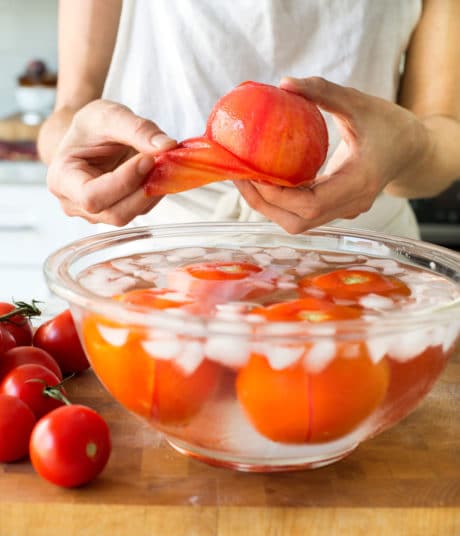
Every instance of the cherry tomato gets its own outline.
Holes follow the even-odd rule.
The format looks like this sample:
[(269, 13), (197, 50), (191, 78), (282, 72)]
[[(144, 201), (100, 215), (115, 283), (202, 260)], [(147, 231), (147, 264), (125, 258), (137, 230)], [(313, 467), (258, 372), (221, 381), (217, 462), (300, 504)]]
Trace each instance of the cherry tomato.
[(33, 340), (33, 345), (43, 349), (49, 353), (57, 362), (63, 374), (82, 372), (90, 366), (80, 342), (70, 310), (68, 309), (39, 326), (34, 335)]
[(109, 458), (111, 450), (111, 443), (110, 432), (106, 422), (98, 413), (87, 407), (80, 405), (68, 405), (56, 409), (40, 419), (33, 430), (30, 440), (30, 456), (33, 467), (41, 477), (57, 485), (65, 487), (76, 487), (89, 482), (99, 475), (104, 468)]
[(302, 278), (299, 282), (300, 288), (307, 288), (311, 286), (322, 290), (333, 297), (343, 299), (355, 300), (369, 293), (385, 296), (408, 296), (411, 292), (409, 288), (401, 281), (397, 278), (392, 276), (386, 276), (376, 271), (357, 269), (340, 269), (329, 272)]
[(4, 326), (0, 325), (0, 360), (7, 351), (16, 346), (16, 342), (13, 336)]
[(254, 264), (243, 262), (216, 262), (199, 263), (183, 266), (168, 273), (168, 287), (208, 302), (216, 303), (224, 303), (228, 301), (247, 299), (253, 299), (275, 288), (271, 277), (261, 267)]
[[(30, 305), (20, 302), (13, 304), (6, 302), (0, 302), (0, 321), (2, 326), (11, 333), (15, 340), (17, 346), (26, 346), (31, 344), (33, 336), (32, 325), (29, 319), (29, 316), (37, 315), (41, 313), (36, 307), (34, 302)], [(19, 312), (11, 316), (5, 317), (8, 313), (15, 310)]]
[[(0, 384), (0, 393), (15, 396), (23, 401), (30, 407), (37, 419), (56, 408), (63, 405), (63, 401), (54, 398), (48, 395), (45, 389), (54, 387), (58, 385), (60, 381), (58, 377), (48, 369), (41, 365), (33, 364), (27, 364), (18, 366), (12, 370), (5, 376)], [(66, 395), (64, 389), (61, 387), (55, 389), (61, 394)]]
[(28, 455), (29, 439), (36, 422), (35, 416), (29, 407), (21, 400), (15, 397), (4, 394), (0, 394), (0, 463), (16, 461)]
[[(325, 367), (317, 372), (310, 372), (304, 360), (314, 348), (314, 343), (305, 342), (303, 355), (293, 364), (282, 369), (273, 369), (267, 356), (256, 353), (252, 354), (247, 364), (239, 371), (236, 382), (237, 396), (250, 421), (261, 434), (272, 440), (287, 443), (310, 443), (328, 441), (345, 435), (371, 414), (384, 398), (388, 385), (389, 378), (388, 365), (384, 360), (375, 365), (367, 354), (364, 343), (353, 341), (338, 341), (335, 345), (335, 353)], [(337, 305), (327, 300), (312, 298), (305, 298), (254, 309), (251, 314), (260, 314), (269, 321), (302, 322), (317, 323), (356, 319), (362, 314), (359, 309)]]
[(10, 371), (16, 367), (26, 364), (36, 364), (44, 366), (51, 371), (61, 380), (63, 379), (62, 373), (55, 359), (47, 352), (43, 349), (31, 346), (17, 346), (7, 351), (0, 359), (0, 381)]

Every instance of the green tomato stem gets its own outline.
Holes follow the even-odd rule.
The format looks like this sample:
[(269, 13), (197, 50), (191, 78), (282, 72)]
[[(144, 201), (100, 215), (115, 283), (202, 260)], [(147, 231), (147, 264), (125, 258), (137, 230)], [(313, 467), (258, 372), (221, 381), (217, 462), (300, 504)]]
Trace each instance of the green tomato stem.
[(37, 304), (42, 302), (33, 299), (31, 304), (20, 301), (13, 301), (15, 308), (8, 312), (0, 316), (0, 322), (9, 322), (18, 325), (24, 324), (25, 319), (22, 323), (14, 322), (10, 319), (16, 315), (19, 315), (25, 318), (28, 318), (41, 315), (41, 310), (37, 306)]

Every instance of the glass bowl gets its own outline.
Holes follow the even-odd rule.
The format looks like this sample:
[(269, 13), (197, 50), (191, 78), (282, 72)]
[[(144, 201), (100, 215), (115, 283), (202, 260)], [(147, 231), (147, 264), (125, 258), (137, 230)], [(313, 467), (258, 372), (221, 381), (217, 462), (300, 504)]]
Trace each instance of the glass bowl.
[[(299, 235), (290, 235), (271, 224), (202, 223), (135, 228), (100, 234), (78, 240), (50, 255), (44, 268), (50, 290), (69, 303), (81, 340), (95, 373), (109, 392), (128, 410), (149, 421), (180, 452), (213, 464), (240, 470), (265, 472), (312, 468), (336, 462), (351, 453), (362, 442), (391, 427), (410, 413), (424, 398), (459, 345), (460, 325), (460, 254), (428, 243), (367, 232), (321, 227)], [(330, 285), (330, 273), (345, 271), (345, 279)], [(385, 280), (383, 287), (372, 280)], [(369, 273), (372, 286), (366, 288)]]

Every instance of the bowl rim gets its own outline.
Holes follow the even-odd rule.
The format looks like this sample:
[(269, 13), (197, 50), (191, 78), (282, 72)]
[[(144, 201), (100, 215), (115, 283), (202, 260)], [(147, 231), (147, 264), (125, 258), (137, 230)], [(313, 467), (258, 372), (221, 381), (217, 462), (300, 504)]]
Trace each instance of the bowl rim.
[[(460, 253), (441, 246), (419, 240), (388, 235), (380, 232), (331, 226), (320, 226), (292, 236), (276, 224), (269, 222), (209, 222), (201, 222), (139, 226), (92, 234), (78, 239), (56, 250), (45, 259), (43, 270), (47, 284), (51, 291), (72, 306), (78, 306), (119, 324), (136, 325), (158, 328), (196, 337), (214, 335), (248, 337), (248, 322), (240, 320), (208, 318), (196, 316), (159, 311), (114, 300), (110, 297), (101, 296), (82, 286), (68, 272), (72, 263), (87, 254), (97, 251), (100, 247), (107, 248), (114, 244), (149, 238), (164, 238), (176, 236), (208, 234), (245, 233), (275, 234), (293, 238), (318, 236), (365, 241), (371, 244), (388, 244), (411, 265), (410, 254), (417, 254), (418, 259), (423, 252), (429, 264), (426, 270), (446, 276), (434, 270), (436, 266), (446, 267), (456, 276), (447, 278), (460, 285)], [(251, 331), (251, 336), (286, 340), (291, 337), (297, 339), (330, 338), (332, 327), (338, 337), (352, 339), (363, 334), (378, 336), (389, 335), (407, 330), (426, 330), (440, 323), (451, 323), (455, 314), (460, 320), (460, 297), (450, 302), (408, 313), (395, 311), (380, 317), (378, 322), (370, 323), (362, 319), (344, 320), (314, 324), (306, 322), (277, 322), (263, 323), (271, 328)], [(357, 255), (370, 253), (356, 250)], [(254, 323), (252, 329), (261, 323)], [(298, 330), (292, 328), (294, 323)]]

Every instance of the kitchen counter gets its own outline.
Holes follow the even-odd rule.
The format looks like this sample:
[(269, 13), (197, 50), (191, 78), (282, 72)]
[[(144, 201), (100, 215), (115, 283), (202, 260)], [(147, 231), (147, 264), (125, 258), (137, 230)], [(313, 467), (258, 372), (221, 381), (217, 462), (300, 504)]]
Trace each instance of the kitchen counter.
[(99, 411), (108, 422), (112, 432), (113, 450), (108, 465), (96, 481), (77, 490), (61, 489), (38, 478), (28, 461), (0, 466), (0, 536), (45, 535), (50, 536), (102, 535), (247, 536), (347, 535), (356, 536), (455, 536), (460, 534), (460, 361), (458, 355), (449, 364), (430, 395), (416, 411), (397, 426), (362, 445), (346, 459), (321, 469), (280, 474), (248, 474), (212, 467), (178, 454), (148, 425), (119, 406), (102, 387), (90, 371), (70, 381), (68, 391), (72, 401), (86, 404)]
[(39, 162), (13, 162), (0, 160), (0, 301), (9, 301), (13, 300), (29, 301), (33, 298), (47, 301), (51, 298), (42, 273), (43, 262), (48, 255), (59, 247), (83, 236), (92, 234), (97, 231), (94, 226), (79, 218), (70, 218), (65, 215), (55, 197), (48, 192), (46, 185), (46, 167)]

